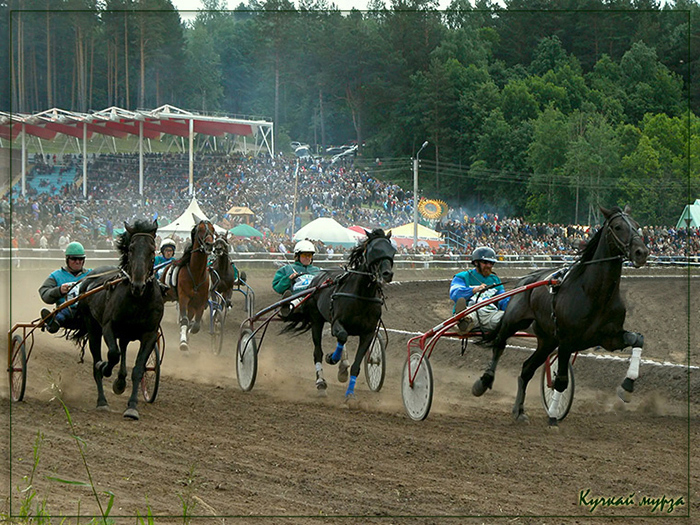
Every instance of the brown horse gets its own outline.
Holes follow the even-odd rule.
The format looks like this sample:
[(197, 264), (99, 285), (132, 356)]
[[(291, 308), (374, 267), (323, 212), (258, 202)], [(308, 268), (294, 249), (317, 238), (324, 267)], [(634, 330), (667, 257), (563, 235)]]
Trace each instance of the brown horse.
[(190, 332), (194, 334), (199, 332), (201, 319), (208, 302), (210, 282), (207, 266), (208, 255), (212, 252), (215, 234), (214, 225), (209, 221), (193, 216), (197, 223), (191, 232), (191, 240), (187, 245), (181, 259), (171, 266), (161, 277), (161, 282), (170, 287), (165, 297), (165, 301), (177, 301), (179, 306), (180, 324), (180, 350), (188, 350), (188, 336)]

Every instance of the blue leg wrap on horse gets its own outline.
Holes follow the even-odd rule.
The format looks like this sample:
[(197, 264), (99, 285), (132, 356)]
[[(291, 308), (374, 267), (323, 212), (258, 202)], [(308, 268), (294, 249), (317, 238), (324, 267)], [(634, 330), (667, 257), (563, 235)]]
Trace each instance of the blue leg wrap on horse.
[(332, 359), (336, 362), (340, 361), (340, 360), (342, 356), (342, 352), (344, 347), (341, 343), (337, 343), (336, 349), (332, 355)]
[(346, 391), (346, 397), (350, 395), (354, 394), (354, 390), (356, 381), (357, 380), (357, 376), (350, 376), (348, 387)]

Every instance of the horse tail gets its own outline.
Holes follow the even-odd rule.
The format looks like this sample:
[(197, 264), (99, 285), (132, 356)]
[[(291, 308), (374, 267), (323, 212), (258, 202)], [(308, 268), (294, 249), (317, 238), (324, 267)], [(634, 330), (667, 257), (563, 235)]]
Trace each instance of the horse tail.
[(73, 342), (83, 351), (85, 350), (85, 347), (88, 341), (89, 331), (87, 325), (83, 322), (79, 328), (71, 329), (66, 329), (66, 339)]
[(280, 333), (282, 334), (291, 333), (295, 335), (299, 335), (310, 330), (313, 325), (309, 316), (303, 312), (293, 312), (290, 316), (289, 320), (285, 321), (285, 325)]

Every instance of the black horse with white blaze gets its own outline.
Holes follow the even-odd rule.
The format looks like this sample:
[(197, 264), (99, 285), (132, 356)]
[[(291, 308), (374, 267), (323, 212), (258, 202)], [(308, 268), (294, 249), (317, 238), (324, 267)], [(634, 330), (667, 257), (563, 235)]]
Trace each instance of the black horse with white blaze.
[[(549, 413), (549, 423), (554, 427), (557, 423), (556, 415), (561, 394), (567, 389), (569, 359), (572, 353), (599, 346), (612, 351), (632, 346), (632, 354), (627, 375), (618, 390), (618, 395), (626, 402), (630, 400), (635, 380), (638, 376), (644, 338), (641, 334), (624, 330), (626, 310), (620, 294), (620, 280), (624, 261), (629, 260), (636, 268), (645, 265), (649, 252), (639, 232), (639, 225), (629, 216), (629, 208), (614, 207), (609, 210), (601, 208), (606, 221), (587, 244), (576, 263), (565, 272), (561, 270), (561, 284), (551, 291), (548, 287), (537, 287), (523, 293), (513, 296), (500, 323), (492, 333), (485, 336), (485, 340), (491, 344), (493, 352), (492, 360), (486, 371), (473, 385), (472, 393), (479, 397), (492, 386), (498, 361), (510, 336), (534, 324), (534, 332), (537, 337), (537, 349), (524, 363), (519, 378), (513, 417), (520, 422), (528, 420), (524, 410), (525, 393), (528, 383), (536, 371), (553, 351), (558, 351), (558, 368), (554, 382), (554, 392)], [(520, 286), (547, 279), (552, 270), (542, 270), (526, 276), (517, 284)]]
[[(314, 346), (314, 362), (316, 370), (316, 386), (319, 392), (325, 392), (327, 385), (322, 368), (323, 352), (321, 343), (324, 323), (330, 323), (333, 336), (338, 340), (335, 352), (326, 356), (326, 363), (334, 365), (339, 363), (338, 378), (341, 382), (348, 381), (348, 367), (350, 371), (350, 379), (346, 393), (346, 402), (354, 399), (354, 389), (362, 361), (373, 339), (381, 316), (384, 299), (382, 286), (393, 279), (393, 258), (397, 250), (390, 242), (391, 233), (387, 234), (380, 228), (367, 233), (367, 239), (353, 249), (349, 255), (347, 268), (322, 271), (314, 277), (309, 287), (322, 287), (312, 294), (306, 302), (294, 310), (284, 331), (306, 331), (311, 329)], [(352, 365), (345, 359), (344, 348), (349, 336), (359, 336), (358, 348)], [(325, 287), (321, 286), (329, 281), (333, 284)]]

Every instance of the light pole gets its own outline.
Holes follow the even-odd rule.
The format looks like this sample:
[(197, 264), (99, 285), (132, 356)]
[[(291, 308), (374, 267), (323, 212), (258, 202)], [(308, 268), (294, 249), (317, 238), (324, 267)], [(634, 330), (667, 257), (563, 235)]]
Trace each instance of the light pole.
[(422, 150), (430, 143), (426, 140), (416, 154), (414, 161), (414, 186), (413, 193), (414, 191), (413, 208), (414, 238), (413, 243), (414, 250), (417, 250), (417, 243), (418, 209), (418, 171), (419, 155)]

